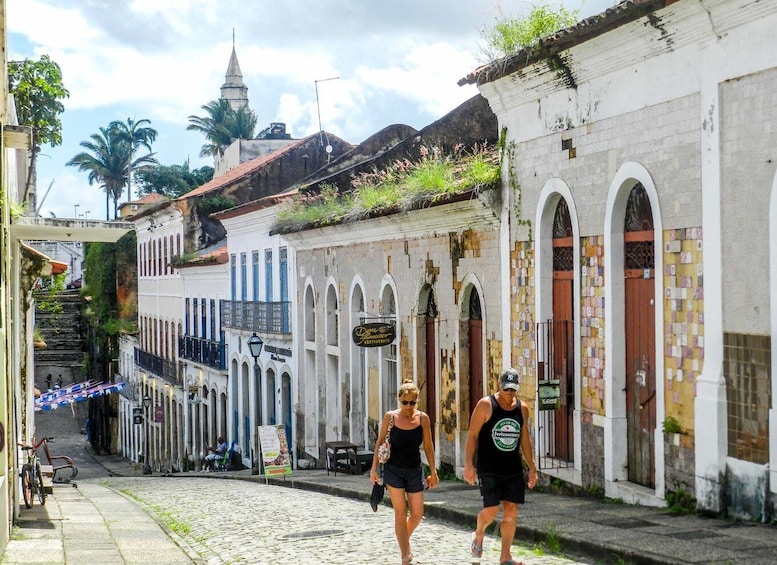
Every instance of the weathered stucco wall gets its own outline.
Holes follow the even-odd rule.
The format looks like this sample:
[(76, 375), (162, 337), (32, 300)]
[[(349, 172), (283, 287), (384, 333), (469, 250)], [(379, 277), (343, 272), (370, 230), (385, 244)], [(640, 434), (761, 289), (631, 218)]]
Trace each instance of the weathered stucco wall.
[[(368, 415), (365, 436), (371, 444), (384, 411), (397, 408), (395, 397), (387, 404), (387, 387), (384, 355), (388, 347), (359, 349), (352, 346), (351, 330), (360, 320), (351, 299), (352, 288), (359, 286), (364, 294), (364, 315), (377, 317), (388, 308), (383, 302), (387, 283), (393, 288), (397, 322), (397, 385), (409, 377), (423, 388), (418, 408), (427, 411), (425, 358), (430, 354), (435, 361), (437, 406), (436, 435), (440, 460), (454, 465), (461, 456), (457, 443), (469, 417), (468, 375), (462, 375), (460, 323), (468, 314), (466, 305), (459, 304), (465, 289), (475, 286), (479, 292), (483, 316), (484, 393), (493, 390), (496, 376), (502, 369), (499, 232), (491, 226), (483, 230), (454, 227), (426, 232), (431, 217), (435, 223), (446, 216), (446, 206), (408, 213), (403, 220), (416, 231), (402, 239), (393, 239), (397, 235), (386, 229), (375, 228), (385, 240), (362, 229), (387, 221), (381, 218), (322, 230), (319, 244), (297, 248), (297, 287), (303, 289), (311, 283), (316, 293), (316, 316), (319, 325), (332, 315), (324, 299), (327, 287), (334, 283), (338, 289), (337, 301), (339, 332), (338, 345), (324, 344), (320, 338), (316, 345), (316, 379), (333, 382), (323, 358), (334, 355), (339, 359), (341, 374), (333, 377), (341, 380), (352, 367), (352, 356), (362, 354), (369, 379), (367, 405)], [(431, 288), (437, 310), (435, 321), (435, 349), (427, 350), (420, 308), (426, 308), (421, 298)], [(353, 402), (348, 408), (343, 402), (337, 421), (326, 421), (327, 430), (337, 429), (345, 437), (350, 432), (341, 426), (349, 417), (343, 410), (354, 410)], [(332, 240), (326, 233), (348, 233), (349, 244), (326, 246)], [(333, 392), (325, 387), (320, 392), (321, 400)], [(297, 327), (303, 327), (304, 308), (300, 308), (300, 322)], [(351, 381), (359, 383), (358, 376), (351, 374)]]

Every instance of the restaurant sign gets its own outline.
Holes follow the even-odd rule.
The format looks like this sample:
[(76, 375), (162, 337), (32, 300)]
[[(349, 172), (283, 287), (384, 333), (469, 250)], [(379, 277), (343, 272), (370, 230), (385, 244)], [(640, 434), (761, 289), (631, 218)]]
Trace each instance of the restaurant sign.
[(363, 347), (378, 347), (388, 345), (392, 343), (396, 337), (395, 326), (391, 323), (367, 323), (356, 326), (353, 330), (352, 335), (353, 342), (358, 346)]

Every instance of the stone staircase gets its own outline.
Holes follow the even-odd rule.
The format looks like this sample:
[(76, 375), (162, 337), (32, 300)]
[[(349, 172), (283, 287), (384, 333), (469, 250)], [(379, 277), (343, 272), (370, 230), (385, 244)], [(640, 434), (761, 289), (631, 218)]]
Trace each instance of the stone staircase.
[(36, 308), (35, 323), (47, 346), (42, 349), (35, 349), (34, 355), (35, 371), (35, 381), (42, 390), (47, 389), (46, 378), (48, 374), (52, 374), (52, 385), (56, 384), (60, 375), (64, 385), (83, 380), (82, 369), (84, 359), (81, 316), (81, 299), (79, 289), (61, 291), (56, 299), (62, 307), (62, 313), (51, 313)]

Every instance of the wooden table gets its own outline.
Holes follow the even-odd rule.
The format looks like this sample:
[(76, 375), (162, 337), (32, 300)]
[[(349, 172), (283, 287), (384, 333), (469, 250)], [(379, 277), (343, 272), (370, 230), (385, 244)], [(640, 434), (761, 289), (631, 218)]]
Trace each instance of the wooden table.
[(358, 474), (359, 459), (357, 453), (359, 445), (346, 441), (330, 441), (325, 443), (326, 453), (326, 459), (327, 475), (330, 471), (330, 450), (331, 452), (331, 469), (336, 477), (338, 466), (338, 460), (337, 456), (340, 451), (345, 452), (346, 456), (345, 461), (346, 471), (352, 474)]

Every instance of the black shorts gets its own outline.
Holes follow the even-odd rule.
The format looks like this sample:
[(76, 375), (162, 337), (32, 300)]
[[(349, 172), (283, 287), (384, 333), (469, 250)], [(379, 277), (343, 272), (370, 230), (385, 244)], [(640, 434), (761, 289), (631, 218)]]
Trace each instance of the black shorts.
[(403, 489), (408, 493), (415, 493), (424, 491), (424, 484), (423, 475), (421, 467), (403, 468), (385, 464), (383, 471), (383, 479), (384, 485), (396, 488)]
[(479, 477), (480, 489), (484, 507), (498, 506), (501, 501), (507, 501), (522, 504), (525, 499), (525, 480), (522, 473), (510, 475), (499, 475), (491, 473), (479, 473)]

